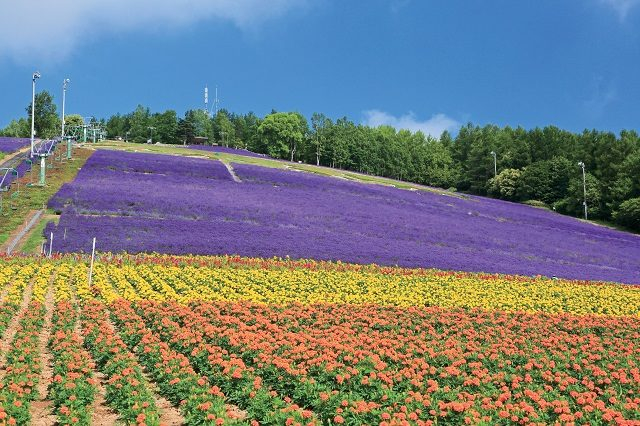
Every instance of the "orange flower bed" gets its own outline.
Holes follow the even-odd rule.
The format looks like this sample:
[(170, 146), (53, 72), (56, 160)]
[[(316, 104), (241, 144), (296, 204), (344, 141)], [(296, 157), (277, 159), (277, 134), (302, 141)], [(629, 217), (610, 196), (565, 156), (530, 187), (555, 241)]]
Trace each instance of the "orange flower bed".
[(190, 308), (178, 304), (143, 301), (133, 306), (150, 328), (198, 366), (199, 348), (214, 347), (218, 350), (208, 361), (229, 377), (221, 386), (224, 392), (256, 384), (286, 398), (294, 405), (306, 408), (324, 422), (351, 424), (395, 424), (478, 423), (493, 424), (506, 421), (524, 424), (548, 424), (558, 422), (638, 424), (640, 419), (640, 319), (632, 317), (592, 317), (457, 310), (434, 308), (387, 308), (375, 306), (268, 306), (245, 303), (194, 303)]

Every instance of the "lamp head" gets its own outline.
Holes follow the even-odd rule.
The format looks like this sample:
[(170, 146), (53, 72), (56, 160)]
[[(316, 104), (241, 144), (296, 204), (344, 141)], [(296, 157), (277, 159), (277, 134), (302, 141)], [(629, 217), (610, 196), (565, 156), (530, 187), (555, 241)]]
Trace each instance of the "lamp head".
[(34, 81), (42, 76), (41, 75), (40, 73), (36, 71), (36, 72), (33, 73), (33, 79)]
[(578, 166), (583, 167), (584, 169), (584, 164), (581, 160), (579, 163), (578, 161)]
[(497, 154), (493, 151), (491, 151), (490, 154), (495, 156)]

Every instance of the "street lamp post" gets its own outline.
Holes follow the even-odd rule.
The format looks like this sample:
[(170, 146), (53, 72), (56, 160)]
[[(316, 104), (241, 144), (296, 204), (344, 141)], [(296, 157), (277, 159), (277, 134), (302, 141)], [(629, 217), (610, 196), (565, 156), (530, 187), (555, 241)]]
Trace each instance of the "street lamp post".
[(497, 159), (495, 151), (491, 151), (490, 154), (493, 156), (494, 160), (494, 178), (497, 177)]
[(153, 130), (156, 128), (152, 126), (148, 126), (148, 129), (150, 129), (150, 143), (153, 143)]
[(588, 220), (587, 196), (586, 191), (586, 179), (585, 164), (581, 161), (577, 164), (582, 168), (583, 178), (583, 183), (584, 199), (583, 203), (584, 209), (584, 214), (585, 220)]
[(128, 142), (128, 136), (130, 132), (128, 131), (126, 131), (125, 134), (125, 142)]
[(67, 78), (63, 80), (63, 87), (62, 108), (62, 123), (61, 136), (64, 140), (65, 134), (65, 106), (66, 94), (67, 86), (70, 81), (71, 80)]
[(33, 73), (32, 80), (32, 88), (31, 121), (31, 158), (34, 154), (34, 150), (35, 128), (34, 126), (35, 122), (35, 90), (36, 80), (42, 76), (37, 71)]

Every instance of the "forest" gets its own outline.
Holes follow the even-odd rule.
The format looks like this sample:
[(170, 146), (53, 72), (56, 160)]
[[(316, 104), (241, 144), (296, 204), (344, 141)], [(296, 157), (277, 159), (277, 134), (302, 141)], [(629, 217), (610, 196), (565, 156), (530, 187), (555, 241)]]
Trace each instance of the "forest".
[[(640, 231), (640, 138), (635, 130), (624, 130), (617, 134), (607, 131), (591, 130), (575, 133), (552, 126), (529, 129), (467, 123), (454, 135), (446, 131), (436, 138), (422, 133), (395, 129), (389, 126), (369, 127), (343, 117), (335, 120), (320, 113), (314, 113), (309, 120), (300, 113), (273, 111), (262, 118), (253, 113), (239, 114), (222, 109), (212, 116), (202, 110), (189, 110), (181, 118), (174, 109), (152, 114), (149, 108), (140, 105), (132, 112), (100, 120), (106, 128), (109, 138), (120, 138), (134, 143), (155, 142), (170, 144), (211, 144), (246, 149), (275, 158), (302, 162), (381, 176), (478, 195), (486, 196), (548, 208), (567, 215), (583, 217), (585, 192), (589, 218), (612, 223), (631, 230)], [(36, 100), (36, 134), (55, 134), (49, 127), (57, 126), (55, 106), (50, 95), (39, 94)], [(27, 118), (21, 118), (10, 123), (0, 134), (5, 136), (28, 137), (29, 128)], [(69, 120), (79, 120), (77, 116), (69, 116)]]

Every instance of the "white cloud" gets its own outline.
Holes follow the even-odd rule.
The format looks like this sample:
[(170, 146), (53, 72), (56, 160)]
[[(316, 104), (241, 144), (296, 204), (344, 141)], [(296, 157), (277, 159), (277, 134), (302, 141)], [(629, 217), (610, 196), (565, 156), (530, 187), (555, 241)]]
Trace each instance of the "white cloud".
[(437, 114), (426, 120), (422, 121), (417, 120), (413, 112), (397, 117), (382, 111), (374, 109), (363, 112), (365, 118), (363, 124), (373, 127), (377, 127), (383, 125), (387, 125), (395, 128), (399, 130), (404, 129), (414, 132), (421, 131), (426, 135), (430, 135), (434, 137), (438, 137), (446, 130), (454, 130), (460, 126), (459, 122), (446, 115), (441, 113)]
[(600, 3), (612, 8), (618, 15), (621, 21), (625, 20), (631, 9), (636, 6), (640, 5), (640, 0), (600, 0)]
[(33, 59), (60, 60), (67, 56), (73, 49), (91, 39), (101, 36), (149, 30), (160, 31), (184, 27), (207, 20), (214, 19), (229, 21), (246, 30), (265, 20), (280, 16), (292, 8), (304, 6), (308, 0), (108, 0), (2, 0), (0, 4), (0, 58), (7, 57), (20, 61)]

